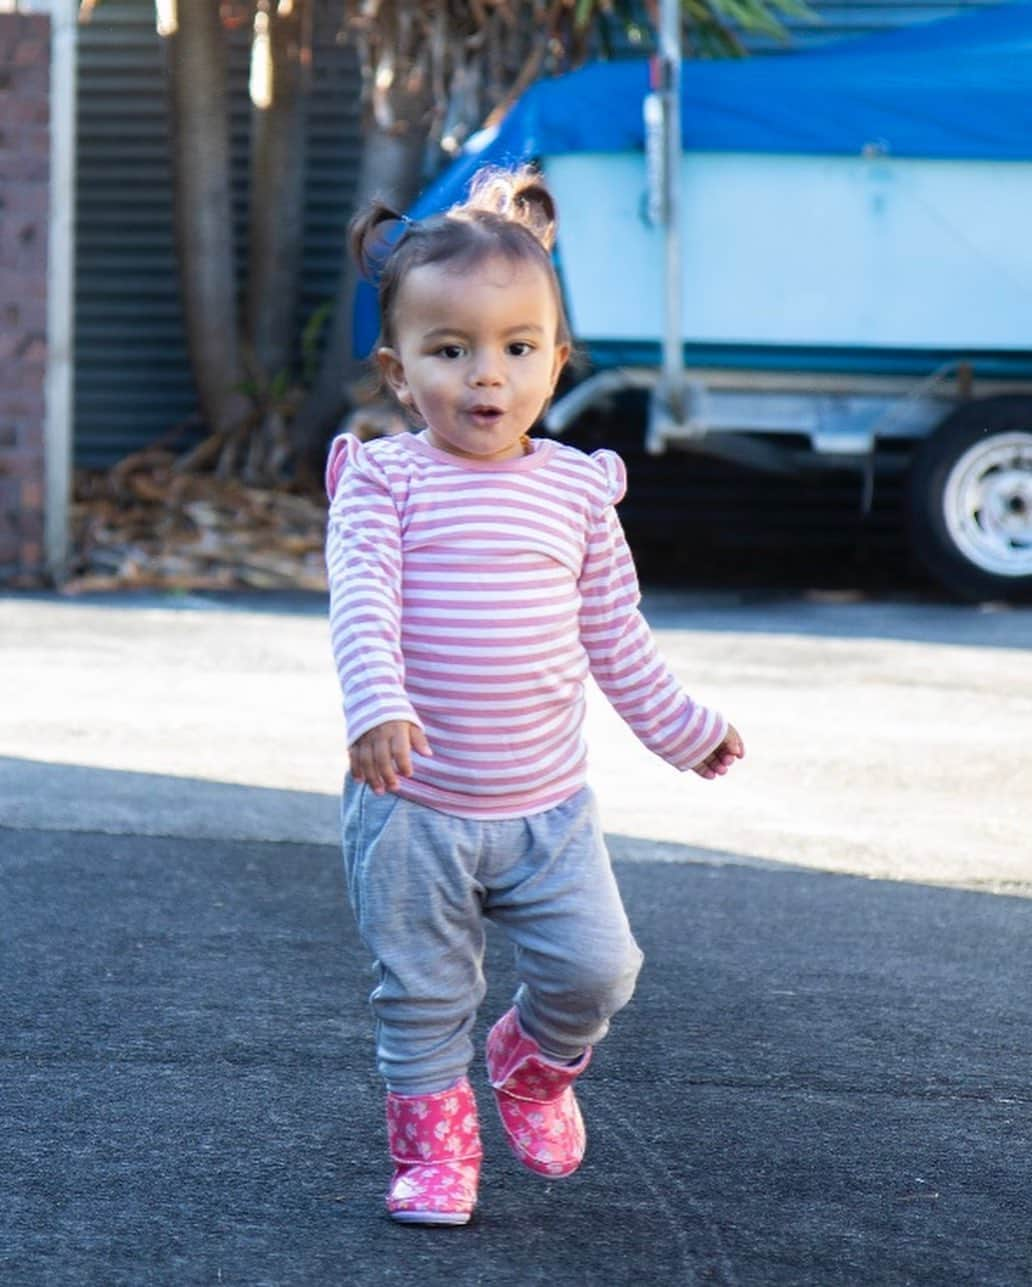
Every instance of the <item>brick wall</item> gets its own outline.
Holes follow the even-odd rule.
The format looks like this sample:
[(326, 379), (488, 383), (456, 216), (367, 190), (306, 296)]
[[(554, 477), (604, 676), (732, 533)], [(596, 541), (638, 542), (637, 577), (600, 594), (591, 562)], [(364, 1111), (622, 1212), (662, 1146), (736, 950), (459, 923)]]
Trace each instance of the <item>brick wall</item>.
[(49, 104), (50, 24), (48, 16), (0, 12), (0, 585), (32, 585), (42, 580), (44, 569), (44, 383), (47, 357), (46, 322), (49, 183)]

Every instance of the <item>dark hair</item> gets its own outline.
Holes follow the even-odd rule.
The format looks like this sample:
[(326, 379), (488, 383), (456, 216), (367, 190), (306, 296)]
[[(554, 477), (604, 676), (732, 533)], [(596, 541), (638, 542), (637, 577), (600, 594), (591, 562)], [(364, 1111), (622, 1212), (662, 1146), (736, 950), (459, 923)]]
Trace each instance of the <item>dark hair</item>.
[(557, 217), (555, 204), (539, 173), (531, 165), (512, 170), (486, 168), (477, 173), (466, 200), (437, 215), (416, 222), (406, 219), (381, 201), (375, 201), (354, 217), (349, 227), (349, 248), (364, 276), (377, 285), (380, 316), (380, 345), (394, 347), (394, 309), (401, 283), (412, 269), (430, 264), (450, 262), (461, 268), (474, 266), (496, 255), (513, 262), (530, 261), (542, 266), (552, 287), (557, 311), (557, 343), (570, 344), (570, 332), (550, 252), (555, 240)]

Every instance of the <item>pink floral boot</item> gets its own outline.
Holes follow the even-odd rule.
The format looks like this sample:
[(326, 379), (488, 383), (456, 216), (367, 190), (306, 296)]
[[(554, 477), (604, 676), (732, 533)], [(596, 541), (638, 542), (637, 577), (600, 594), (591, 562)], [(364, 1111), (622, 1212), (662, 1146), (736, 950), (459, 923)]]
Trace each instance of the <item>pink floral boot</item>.
[(465, 1077), (450, 1089), (426, 1095), (387, 1094), (388, 1142), (395, 1169), (386, 1199), (389, 1216), (400, 1222), (458, 1225), (468, 1223), (476, 1202), (478, 1179), (482, 1154), (476, 1104), (470, 1084)]
[(566, 1064), (544, 1055), (537, 1043), (522, 1031), (515, 1006), (495, 1024), (487, 1037), (487, 1069), (505, 1131), (514, 1153), (525, 1166), (539, 1174), (555, 1177), (567, 1177), (578, 1168), (584, 1156), (586, 1137), (582, 1116), (571, 1085), (588, 1065), (592, 1054), (590, 1046), (575, 1064)]

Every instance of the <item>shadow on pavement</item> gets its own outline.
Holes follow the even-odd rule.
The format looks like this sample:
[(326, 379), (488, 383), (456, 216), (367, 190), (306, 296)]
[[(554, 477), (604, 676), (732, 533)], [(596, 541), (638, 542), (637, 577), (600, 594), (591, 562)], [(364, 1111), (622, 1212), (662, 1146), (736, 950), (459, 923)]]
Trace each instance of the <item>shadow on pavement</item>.
[[(1032, 901), (762, 867), (642, 860), (616, 863), (630, 915), (647, 958), (638, 993), (598, 1052), (581, 1093), (590, 1133), (589, 1158), (577, 1177), (553, 1184), (523, 1173), (503, 1146), (480, 1068), (474, 1069), (488, 1149), (479, 1215), (465, 1231), (391, 1226), (380, 1211), (387, 1166), (368, 1012), (369, 961), (351, 926), (337, 851), (333, 846), (0, 829), (0, 1027), (4, 1089), (0, 1101), (0, 1280), (14, 1284), (555, 1284), (1026, 1284), (1032, 1256), (1032, 1107), (1027, 982), (1032, 973)], [(506, 945), (496, 933), (488, 946), (489, 990), (477, 1034), (507, 1005), (515, 981)]]
[(337, 845), (339, 837), (339, 797), (317, 792), (250, 786), (196, 778), (0, 756), (0, 824), (14, 828), (101, 832), (113, 834), (164, 835)]
[[(18, 830), (74, 831), (137, 836), (181, 836), (188, 839), (252, 840), (264, 843), (293, 843), (338, 846), (340, 831), (338, 795), (258, 787), (200, 779), (0, 756), (0, 826)], [(773, 860), (743, 856), (726, 851), (615, 834), (606, 835), (614, 859), (628, 861), (733, 863), (795, 870), (792, 866)]]

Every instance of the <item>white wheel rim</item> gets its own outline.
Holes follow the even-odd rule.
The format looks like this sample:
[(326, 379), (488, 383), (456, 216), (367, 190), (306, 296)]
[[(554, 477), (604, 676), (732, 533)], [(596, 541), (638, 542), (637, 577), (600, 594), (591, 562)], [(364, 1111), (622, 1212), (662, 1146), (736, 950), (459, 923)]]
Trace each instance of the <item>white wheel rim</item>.
[(969, 449), (957, 460), (948, 476), (943, 496), (944, 519), (948, 534), (960, 553), (979, 569), (997, 576), (1014, 578), (1032, 575), (1032, 432), (1013, 432), (989, 436)]

